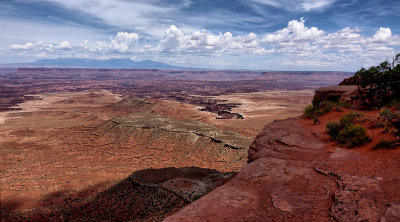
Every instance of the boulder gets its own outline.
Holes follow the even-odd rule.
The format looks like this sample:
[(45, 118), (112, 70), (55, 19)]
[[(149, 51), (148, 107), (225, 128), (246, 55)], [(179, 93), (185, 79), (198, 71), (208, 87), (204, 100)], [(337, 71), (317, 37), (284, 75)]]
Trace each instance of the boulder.
[(358, 87), (355, 85), (340, 85), (338, 86), (334, 86), (322, 87), (318, 89), (315, 91), (314, 100), (322, 101), (325, 100), (336, 101), (340, 101), (351, 102), (352, 99), (357, 95)]

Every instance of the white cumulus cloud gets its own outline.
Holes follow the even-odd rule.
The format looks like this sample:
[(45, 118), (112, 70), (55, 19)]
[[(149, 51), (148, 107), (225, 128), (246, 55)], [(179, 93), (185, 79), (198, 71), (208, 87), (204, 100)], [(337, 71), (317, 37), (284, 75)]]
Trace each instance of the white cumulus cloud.
[(175, 26), (172, 26), (166, 30), (164, 37), (161, 41), (159, 48), (161, 52), (169, 52), (192, 53), (227, 53), (231, 54), (244, 53), (262, 53), (263, 49), (260, 45), (258, 36), (253, 33), (249, 33), (248, 35), (234, 36), (229, 32), (222, 34), (213, 34), (205, 30), (195, 31), (186, 35), (179, 29)]
[(391, 30), (390, 28), (386, 28), (380, 27), (380, 28), (373, 37), (373, 40), (378, 41), (386, 42), (387, 41), (391, 39), (392, 35)]
[[(127, 53), (132, 52), (136, 50), (138, 46), (139, 35), (136, 33), (118, 32), (116, 36), (111, 38), (109, 42), (101, 41), (97, 41), (96, 44), (95, 49), (96, 51), (105, 52), (112, 52)], [(88, 42), (84, 42), (83, 47), (88, 46)]]
[(136, 45), (139, 39), (139, 35), (136, 33), (118, 32), (115, 38), (111, 39), (112, 45), (112, 47), (116, 50), (121, 52), (125, 52), (134, 47), (136, 47)]
[(72, 48), (69, 42), (68, 41), (64, 41), (60, 43), (54, 48), (58, 49), (63, 50), (71, 49)]
[(35, 44), (30, 42), (29, 42), (25, 44), (13, 44), (9, 47), (12, 49), (17, 50), (29, 50), (34, 48), (35, 46)]
[(183, 41), (184, 36), (183, 34), (176, 26), (172, 25), (171, 25), (165, 32), (163, 41), (162, 39), (161, 42), (161, 51), (166, 52), (168, 52), (179, 51), (182, 43), (184, 40)]
[(312, 40), (317, 38), (323, 35), (324, 31), (320, 30), (316, 27), (313, 27), (309, 28), (304, 25), (305, 21), (302, 17), (299, 21), (295, 20), (289, 21), (288, 26), (289, 27), (279, 30), (272, 34), (267, 34), (262, 41), (265, 42), (269, 43), (287, 41), (308, 40)]

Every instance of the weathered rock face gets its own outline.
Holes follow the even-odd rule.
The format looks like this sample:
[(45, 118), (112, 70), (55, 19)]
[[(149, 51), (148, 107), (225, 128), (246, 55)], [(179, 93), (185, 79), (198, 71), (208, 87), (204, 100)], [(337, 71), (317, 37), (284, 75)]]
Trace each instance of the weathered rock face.
[(269, 157), (285, 159), (292, 159), (293, 157), (292, 152), (299, 152), (303, 153), (301, 159), (312, 159), (321, 152), (317, 152), (324, 147), (325, 143), (311, 133), (312, 131), (303, 128), (296, 122), (296, 118), (293, 118), (285, 120), (277, 120), (267, 125), (250, 146), (248, 153), (248, 161), (251, 162), (257, 159)]
[(338, 189), (334, 194), (334, 201), (329, 215), (339, 221), (378, 221), (382, 212), (382, 204), (381, 207), (379, 201), (382, 197), (382, 177), (371, 177), (354, 175), (340, 174), (328, 171), (324, 171), (315, 166), (315, 170), (326, 176), (331, 176), (336, 178)]
[[(400, 152), (383, 155), (375, 153), (362, 153), (332, 146), (328, 139), (315, 132), (313, 128), (304, 126), (305, 119), (296, 118), (283, 120), (275, 121), (267, 125), (250, 146), (248, 160), (249, 164), (242, 169), (240, 173), (229, 182), (189, 205), (179, 212), (165, 219), (165, 221), (325, 221), (333, 220), (344, 221), (396, 221), (399, 212), (397, 204), (400, 200), (398, 175), (384, 166), (399, 167)], [(389, 208), (388, 202), (395, 202)]]
[(340, 85), (338, 86), (332, 86), (324, 87), (320, 88), (315, 91), (314, 99), (317, 100), (321, 101), (325, 100), (336, 101), (341, 101), (350, 102), (353, 97), (357, 95), (357, 89), (358, 89), (356, 85)]

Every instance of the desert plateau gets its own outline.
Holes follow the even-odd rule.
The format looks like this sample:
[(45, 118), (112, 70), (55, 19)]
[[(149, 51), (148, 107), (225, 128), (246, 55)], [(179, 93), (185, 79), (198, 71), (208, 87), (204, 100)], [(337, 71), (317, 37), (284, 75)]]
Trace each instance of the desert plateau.
[[(170, 80), (168, 76), (155, 77), (150, 81), (142, 76), (143, 72), (149, 75), (154, 72), (168, 75), (172, 71), (114, 70), (48, 69), (29, 69), (23, 68), (3, 75), (1, 91), (3, 98), (1, 118), (2, 186), (2, 218), (9, 220), (50, 220), (86, 218), (151, 220), (164, 217), (179, 209), (229, 180), (246, 164), (248, 147), (265, 124), (279, 118), (293, 117), (301, 114), (302, 110), (311, 100), (314, 93), (312, 89), (324, 83), (304, 81), (299, 84), (282, 80), (272, 84), (257, 80), (264, 73), (233, 73), (230, 78), (240, 74), (258, 78), (242, 82), (241, 78), (226, 80), (217, 78), (220, 73), (207, 72), (203, 75), (212, 75), (215, 81), (193, 80)], [(157, 181), (149, 185), (138, 178), (133, 188), (129, 178), (136, 174), (143, 174)], [(189, 170), (187, 177), (179, 173), (163, 179), (163, 170)], [(119, 205), (126, 202), (131, 202), (120, 209), (111, 208), (110, 212), (104, 213), (111, 203)], [(119, 199), (122, 187), (128, 186), (130, 196)], [(187, 81), (197, 86), (191, 88), (189, 92), (179, 91), (182, 85), (188, 85)], [(139, 89), (131, 85), (145, 85), (147, 89)], [(98, 79), (95, 72), (107, 72)], [(81, 212), (82, 207), (98, 211), (89, 211)], [(37, 84), (25, 79), (37, 78)], [(152, 195), (155, 189), (158, 195), (150, 198), (146, 195)], [(292, 74), (296, 78), (305, 78), (298, 74)], [(147, 201), (155, 202), (149, 208)], [(187, 70), (188, 75), (197, 74)], [(159, 168), (160, 172), (150, 170)], [(167, 84), (171, 89), (162, 87)], [(339, 81), (336, 77), (331, 82)]]
[(400, 4), (398, 0), (213, 0), (69, 0), (1, 0), (0, 5), (0, 134), (0, 222), (84, 222), (89, 221), (179, 222), (400, 222), (400, 22)]

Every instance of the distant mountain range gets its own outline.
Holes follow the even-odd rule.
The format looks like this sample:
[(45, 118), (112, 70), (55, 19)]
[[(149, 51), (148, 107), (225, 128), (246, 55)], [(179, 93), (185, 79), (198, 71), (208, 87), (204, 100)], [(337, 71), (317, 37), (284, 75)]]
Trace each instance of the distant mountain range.
[(80, 68), (88, 68), (111, 69), (194, 69), (192, 68), (174, 66), (164, 63), (154, 61), (150, 60), (134, 61), (129, 59), (113, 59), (103, 60), (89, 59), (70, 58), (66, 59), (46, 59), (38, 60), (33, 62), (25, 63), (19, 63), (7, 64), (4, 66), (19, 67), (57, 67)]

